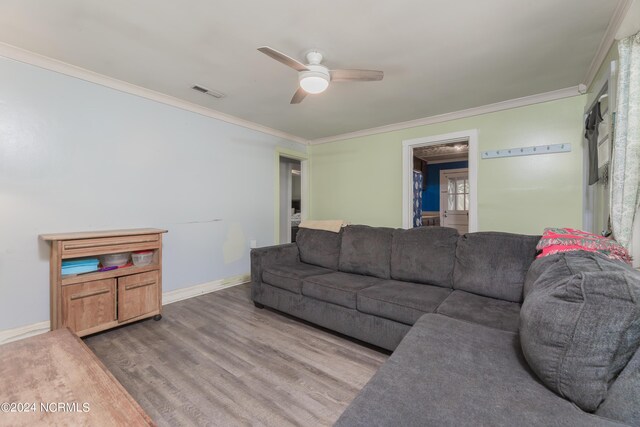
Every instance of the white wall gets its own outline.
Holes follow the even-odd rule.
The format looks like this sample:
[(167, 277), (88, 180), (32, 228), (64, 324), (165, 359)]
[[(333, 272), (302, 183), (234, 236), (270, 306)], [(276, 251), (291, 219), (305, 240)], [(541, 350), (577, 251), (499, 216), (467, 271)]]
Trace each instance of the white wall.
[(0, 58), (0, 330), (42, 321), (49, 319), (48, 245), (38, 240), (40, 233), (140, 227), (168, 228), (164, 246), (164, 290), (168, 291), (249, 272), (249, 240), (256, 239), (259, 247), (272, 244), (274, 236), (274, 155), (276, 146), (303, 151), (304, 146), (275, 137), (4, 58)]

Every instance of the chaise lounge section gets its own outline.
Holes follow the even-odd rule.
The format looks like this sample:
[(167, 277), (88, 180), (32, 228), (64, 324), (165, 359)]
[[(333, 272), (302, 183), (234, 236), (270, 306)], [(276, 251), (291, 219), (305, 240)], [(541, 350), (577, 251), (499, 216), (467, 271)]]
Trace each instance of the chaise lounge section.
[(371, 426), (559, 426), (618, 426), (622, 424), (584, 412), (570, 401), (560, 397), (540, 382), (530, 370), (520, 350), (518, 334), (429, 313), (421, 318), (390, 358), (379, 370), (342, 415), (335, 425), (340, 427)]

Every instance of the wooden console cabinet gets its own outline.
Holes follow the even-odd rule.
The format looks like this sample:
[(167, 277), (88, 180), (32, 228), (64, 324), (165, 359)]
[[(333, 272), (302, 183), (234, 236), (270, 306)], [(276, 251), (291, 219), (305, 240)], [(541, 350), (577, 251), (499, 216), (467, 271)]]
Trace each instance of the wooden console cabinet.
[[(162, 237), (166, 230), (156, 229), (133, 229), (125, 230), (51, 234), (43, 234), (40, 238), (51, 243), (50, 268), (50, 308), (51, 330), (68, 327), (79, 336), (84, 336), (117, 326), (153, 316), (159, 321), (162, 310)], [(101, 255), (142, 250), (150, 250), (154, 252), (151, 264), (144, 266), (130, 266), (102, 272), (94, 272), (76, 275), (61, 276), (62, 260), (89, 257), (96, 257)]]

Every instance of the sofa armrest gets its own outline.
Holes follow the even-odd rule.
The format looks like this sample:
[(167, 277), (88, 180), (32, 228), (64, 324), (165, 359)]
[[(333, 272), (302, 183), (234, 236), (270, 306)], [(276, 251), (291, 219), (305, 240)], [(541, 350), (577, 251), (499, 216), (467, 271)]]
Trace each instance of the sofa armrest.
[(299, 261), (299, 251), (296, 243), (286, 244), (253, 249), (251, 249), (251, 278), (253, 283), (260, 283), (263, 269), (269, 265), (287, 263), (291, 263)]

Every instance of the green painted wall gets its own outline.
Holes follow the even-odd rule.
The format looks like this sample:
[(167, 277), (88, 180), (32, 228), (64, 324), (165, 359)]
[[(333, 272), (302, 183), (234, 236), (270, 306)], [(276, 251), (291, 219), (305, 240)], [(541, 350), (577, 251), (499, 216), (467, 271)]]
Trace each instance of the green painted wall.
[(572, 143), (572, 152), (568, 153), (483, 160), (479, 158), (478, 173), (478, 207), (479, 229), (536, 234), (541, 233), (545, 226), (568, 226), (580, 228), (582, 223), (582, 125), (585, 96), (579, 96), (560, 100), (431, 125), (317, 145), (310, 147), (311, 167), (311, 219), (342, 219), (354, 223), (382, 226), (401, 227), (402, 220), (402, 140), (472, 129), (478, 129), (480, 150), (522, 147), (544, 144)]

